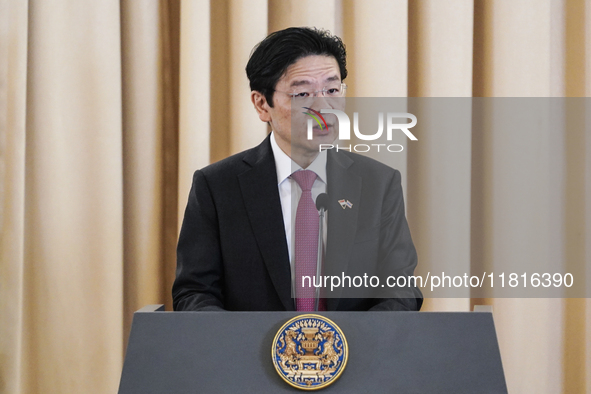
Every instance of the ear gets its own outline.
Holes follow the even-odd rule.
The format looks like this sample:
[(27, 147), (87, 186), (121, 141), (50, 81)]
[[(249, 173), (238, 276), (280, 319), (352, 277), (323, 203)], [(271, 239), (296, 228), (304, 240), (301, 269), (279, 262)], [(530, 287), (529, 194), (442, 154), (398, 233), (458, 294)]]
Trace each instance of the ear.
[(251, 100), (254, 106), (254, 107), (258, 114), (261, 121), (266, 122), (271, 122), (271, 116), (269, 112), (270, 107), (264, 95), (257, 91), (251, 91)]

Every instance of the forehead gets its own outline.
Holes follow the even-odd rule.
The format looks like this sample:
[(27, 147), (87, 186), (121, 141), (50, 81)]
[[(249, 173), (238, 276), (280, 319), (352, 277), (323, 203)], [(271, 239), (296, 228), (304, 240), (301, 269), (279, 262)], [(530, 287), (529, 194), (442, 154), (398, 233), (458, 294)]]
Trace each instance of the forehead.
[(310, 84), (314, 84), (336, 80), (340, 81), (341, 76), (339, 67), (335, 58), (331, 56), (319, 55), (310, 55), (300, 59), (288, 67), (284, 75), (279, 79), (278, 84), (289, 87), (292, 86), (297, 86)]

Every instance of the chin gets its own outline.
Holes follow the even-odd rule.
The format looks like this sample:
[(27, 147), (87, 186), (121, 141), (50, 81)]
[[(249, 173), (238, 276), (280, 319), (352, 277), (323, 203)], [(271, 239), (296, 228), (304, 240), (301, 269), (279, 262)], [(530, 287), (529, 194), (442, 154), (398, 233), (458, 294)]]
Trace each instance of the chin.
[(315, 138), (311, 141), (307, 141), (306, 145), (305, 146), (305, 150), (311, 153), (319, 153), (320, 151), (320, 146), (323, 144), (331, 144), (333, 143), (335, 139), (331, 137), (326, 137), (328, 138)]

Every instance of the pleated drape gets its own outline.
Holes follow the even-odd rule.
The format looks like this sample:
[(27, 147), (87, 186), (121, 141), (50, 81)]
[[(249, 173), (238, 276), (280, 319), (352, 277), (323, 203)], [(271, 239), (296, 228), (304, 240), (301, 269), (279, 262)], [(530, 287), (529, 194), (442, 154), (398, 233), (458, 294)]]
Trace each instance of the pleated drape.
[(3, 166), (8, 169), (2, 185), (5, 198), (2, 213), (2, 267), (9, 270), (2, 278), (2, 331), (2, 347), (11, 349), (2, 355), (2, 385), (10, 392), (76, 392), (115, 388), (122, 364), (123, 326), (123, 300), (122, 154), (121, 39), (118, 1), (108, 1), (82, 4), (74, 2), (40, 2), (4, 2), (5, 21), (11, 28), (3, 39), (8, 48), (9, 75), (3, 81), (9, 84), (7, 103), (9, 121), (3, 129)]
[[(436, 269), (438, 265), (457, 267), (460, 272), (470, 272), (470, 236), (472, 123), (470, 115), (453, 120), (457, 127), (450, 131), (454, 134), (438, 132), (436, 123), (422, 128), (421, 143), (409, 146), (408, 217), (413, 226), (415, 242), (420, 254), (422, 263), (418, 271), (423, 274)], [(409, 67), (409, 95), (415, 97), (472, 97), (473, 34), (474, 24), (474, 3), (470, 1), (455, 1), (447, 4), (435, 0), (409, 3), (410, 40)], [(465, 291), (467, 298), (447, 299), (426, 299), (425, 310), (470, 310), (469, 291)], [(433, 119), (448, 119), (455, 114), (439, 111), (436, 115), (414, 111), (415, 115), (429, 122)], [(462, 113), (471, 114), (470, 102), (461, 102)], [(422, 106), (419, 111), (429, 111)]]
[(17, 393), (22, 391), (23, 369), (21, 368), (23, 360), (23, 336), (25, 310), (24, 295), (24, 240), (25, 184), (26, 111), (28, 11), (27, 2), (16, 2), (0, 1), (0, 59), (7, 59), (0, 62), (0, 245), (0, 388), (8, 393)]
[[(317, 26), (342, 36), (348, 49), (348, 97), (587, 97), (591, 92), (591, 4), (586, 0), (314, 0), (164, 0), (154, 1), (0, 0), (0, 393), (97, 393), (116, 392), (133, 311), (149, 303), (165, 303), (170, 310), (170, 288), (174, 277), (176, 240), (194, 170), (258, 144), (269, 131), (253, 111), (244, 69), (253, 46), (271, 32), (290, 26)], [(465, 115), (450, 134), (439, 133), (430, 119), (447, 115), (425, 105), (414, 112), (423, 122), (418, 143), (409, 144), (388, 163), (402, 172), (408, 219), (419, 256), (418, 273), (435, 272), (438, 266), (452, 264), (467, 272), (486, 269), (500, 272), (528, 258), (543, 267), (588, 268), (580, 273), (591, 284), (591, 118), (571, 119), (568, 113), (539, 114), (544, 119), (562, 119), (551, 132), (543, 129), (515, 134), (504, 130), (493, 106), (477, 110), (466, 100)], [(495, 322), (510, 393), (588, 393), (591, 389), (591, 301), (580, 299), (474, 299), (467, 288), (463, 298), (425, 300), (424, 311), (469, 311), (474, 304), (493, 304)], [(578, 121), (583, 127), (568, 127)]]

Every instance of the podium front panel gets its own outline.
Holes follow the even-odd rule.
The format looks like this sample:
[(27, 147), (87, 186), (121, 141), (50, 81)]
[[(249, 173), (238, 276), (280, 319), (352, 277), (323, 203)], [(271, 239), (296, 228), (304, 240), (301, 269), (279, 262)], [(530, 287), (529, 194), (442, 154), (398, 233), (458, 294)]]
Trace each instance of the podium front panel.
[[(318, 312), (336, 323), (343, 331), (349, 346), (349, 356), (347, 366), (340, 378), (331, 385), (318, 391), (324, 393), (455, 393), (503, 393), (507, 392), (494, 325), (491, 313), (468, 312), (464, 313), (386, 312)], [(120, 385), (120, 393), (284, 393), (303, 392), (286, 384), (274, 369), (271, 356), (272, 341), (279, 328), (287, 321), (300, 313), (292, 312), (140, 312), (135, 312)]]

